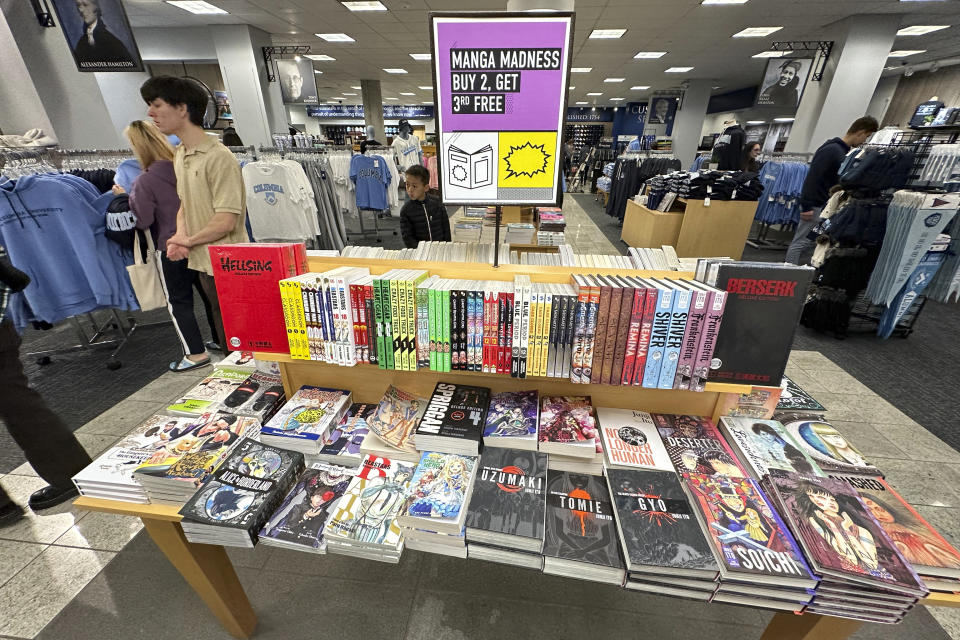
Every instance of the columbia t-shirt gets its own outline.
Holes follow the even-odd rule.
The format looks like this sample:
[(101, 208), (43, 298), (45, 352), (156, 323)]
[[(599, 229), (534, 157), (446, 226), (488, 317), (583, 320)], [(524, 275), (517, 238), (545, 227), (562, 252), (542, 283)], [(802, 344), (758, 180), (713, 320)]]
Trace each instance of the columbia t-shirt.
[(296, 176), (291, 174), (288, 168), (278, 163), (262, 162), (247, 163), (242, 171), (246, 192), (246, 202), (253, 235), (258, 241), (271, 240), (297, 241), (312, 237), (314, 231), (308, 227), (302, 189)]
[(387, 198), (387, 187), (390, 183), (392, 176), (383, 158), (376, 156), (356, 155), (351, 158), (350, 171), (350, 177), (356, 186), (356, 202), (358, 209), (363, 209), (383, 211), (389, 209)]

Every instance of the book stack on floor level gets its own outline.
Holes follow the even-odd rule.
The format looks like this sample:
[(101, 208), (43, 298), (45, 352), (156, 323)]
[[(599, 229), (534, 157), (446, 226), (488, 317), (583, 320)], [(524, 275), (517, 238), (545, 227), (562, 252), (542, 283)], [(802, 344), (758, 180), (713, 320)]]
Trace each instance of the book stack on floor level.
[(220, 413), (203, 414), (177, 436), (169, 439), (133, 471), (134, 480), (144, 488), (151, 502), (181, 506), (194, 495), (200, 485), (213, 473), (242, 438), (258, 436), (260, 423), (253, 418)]
[(309, 386), (303, 386), (276, 413), (261, 429), (261, 440), (265, 443), (301, 452), (306, 455), (316, 455), (323, 449), (327, 437), (333, 428), (337, 426), (351, 405), (352, 393), (349, 391)]
[(184, 506), (179, 512), (183, 516), (181, 524), (185, 537), (191, 542), (253, 548), (262, 527), (303, 469), (303, 457), (301, 453), (266, 445), (249, 438), (243, 438), (213, 474)]
[(477, 472), (477, 457), (435, 452), (424, 452), (411, 480), (409, 500), (397, 519), (407, 547), (412, 549), (463, 558), (467, 557), (464, 523)]
[(543, 452), (495, 447), (487, 447), (479, 459), (477, 475), (465, 522), (465, 532), (468, 545), (468, 557), (539, 570), (543, 569), (543, 548), (546, 500), (547, 456)]

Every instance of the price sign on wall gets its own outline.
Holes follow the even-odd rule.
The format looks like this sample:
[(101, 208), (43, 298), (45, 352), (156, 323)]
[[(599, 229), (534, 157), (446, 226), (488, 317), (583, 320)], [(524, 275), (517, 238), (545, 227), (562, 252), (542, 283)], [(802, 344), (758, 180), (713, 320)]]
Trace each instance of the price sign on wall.
[(431, 14), (431, 30), (437, 117), (439, 170), (445, 204), (554, 205), (559, 197), (559, 181), (563, 163), (562, 132), (566, 107), (573, 25), (573, 13), (555, 13), (533, 16), (528, 13), (488, 13), (474, 14)]

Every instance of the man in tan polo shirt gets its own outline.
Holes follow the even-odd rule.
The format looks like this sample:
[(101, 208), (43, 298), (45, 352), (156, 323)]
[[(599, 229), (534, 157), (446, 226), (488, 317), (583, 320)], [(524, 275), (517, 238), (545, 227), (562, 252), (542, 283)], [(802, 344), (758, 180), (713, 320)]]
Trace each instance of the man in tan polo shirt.
[[(141, 88), (141, 95), (148, 105), (148, 115), (163, 133), (176, 135), (182, 141), (175, 151), (174, 166), (181, 205), (176, 219), (176, 232), (166, 244), (166, 258), (171, 261), (187, 260), (189, 279), (198, 282), (209, 303), (208, 313), (212, 313), (216, 334), (208, 347), (227, 350), (208, 249), (208, 245), (236, 243), (249, 241), (245, 226), (245, 194), (239, 165), (233, 154), (214, 137), (207, 134), (202, 127), (203, 116), (207, 106), (207, 95), (193, 81), (167, 76), (156, 76), (144, 83)], [(209, 363), (209, 356), (206, 352), (198, 354), (187, 353), (181, 361), (170, 365), (171, 370), (182, 371)], [(194, 322), (192, 327), (177, 326), (178, 331), (182, 333), (199, 329)], [(180, 336), (188, 343), (189, 337)]]

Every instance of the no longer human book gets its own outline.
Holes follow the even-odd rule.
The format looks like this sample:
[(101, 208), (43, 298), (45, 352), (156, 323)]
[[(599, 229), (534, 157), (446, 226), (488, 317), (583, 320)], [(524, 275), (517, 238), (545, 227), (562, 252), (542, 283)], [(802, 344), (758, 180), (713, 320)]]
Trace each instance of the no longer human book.
[(656, 426), (650, 414), (643, 411), (598, 407), (596, 411), (602, 437), (607, 468), (619, 467), (624, 468), (639, 468), (656, 469), (673, 472), (674, 468), (658, 434)]

